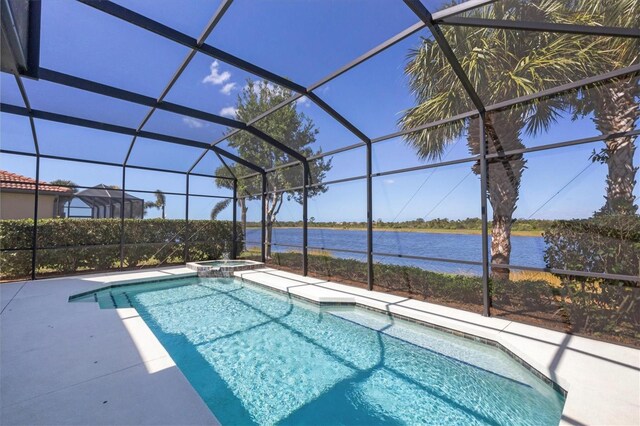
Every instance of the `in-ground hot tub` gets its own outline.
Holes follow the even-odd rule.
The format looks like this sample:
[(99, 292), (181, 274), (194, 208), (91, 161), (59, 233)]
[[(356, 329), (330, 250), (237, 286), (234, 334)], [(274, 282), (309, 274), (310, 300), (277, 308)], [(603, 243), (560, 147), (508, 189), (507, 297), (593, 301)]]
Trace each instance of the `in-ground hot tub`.
[(186, 264), (187, 267), (197, 272), (199, 277), (228, 277), (233, 275), (233, 272), (238, 271), (256, 269), (264, 267), (263, 263), (250, 260), (226, 260), (223, 259), (219, 260), (215, 260), (199, 262), (191, 262)]

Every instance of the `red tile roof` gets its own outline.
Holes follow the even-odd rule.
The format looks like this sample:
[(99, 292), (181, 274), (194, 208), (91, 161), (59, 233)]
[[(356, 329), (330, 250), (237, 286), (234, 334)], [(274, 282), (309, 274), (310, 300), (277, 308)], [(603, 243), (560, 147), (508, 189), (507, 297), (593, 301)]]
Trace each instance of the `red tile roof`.
[[(2, 170), (0, 170), (0, 190), (12, 190), (31, 191), (35, 191), (35, 186), (36, 180), (28, 177)], [(72, 192), (71, 188), (50, 185), (46, 182), (40, 180), (40, 185), (39, 190), (43, 192), (54, 192), (61, 193)]]

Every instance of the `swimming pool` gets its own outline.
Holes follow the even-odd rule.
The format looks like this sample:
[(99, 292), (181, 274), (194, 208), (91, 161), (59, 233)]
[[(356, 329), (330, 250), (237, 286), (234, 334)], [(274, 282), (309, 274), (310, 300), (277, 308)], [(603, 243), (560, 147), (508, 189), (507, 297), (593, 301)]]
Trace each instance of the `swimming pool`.
[(359, 308), (343, 306), (322, 307), (296, 300), (232, 278), (192, 278), (110, 288), (75, 299), (98, 302), (102, 308), (134, 307), (170, 354), (178, 366), (223, 425), (264, 424), (451, 424), (558, 425), (565, 398), (497, 348)]

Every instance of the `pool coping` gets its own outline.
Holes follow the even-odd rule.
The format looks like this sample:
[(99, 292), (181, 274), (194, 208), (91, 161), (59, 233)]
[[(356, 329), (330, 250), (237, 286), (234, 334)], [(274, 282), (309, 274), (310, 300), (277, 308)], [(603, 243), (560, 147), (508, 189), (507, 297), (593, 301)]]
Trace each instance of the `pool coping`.
[(159, 277), (148, 279), (142, 278), (129, 280), (117, 281), (109, 285), (86, 291), (70, 295), (69, 294), (68, 301), (72, 302), (100, 291), (129, 286), (143, 284), (149, 284), (183, 279), (186, 278), (197, 277), (196, 271), (191, 273), (186, 273), (175, 276), (165, 277)]

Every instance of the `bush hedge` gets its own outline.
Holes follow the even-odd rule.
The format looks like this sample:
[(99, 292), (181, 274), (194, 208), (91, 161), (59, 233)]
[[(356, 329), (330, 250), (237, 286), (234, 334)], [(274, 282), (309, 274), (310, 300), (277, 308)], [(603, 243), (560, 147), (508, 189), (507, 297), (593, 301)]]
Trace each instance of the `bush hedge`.
[[(480, 277), (469, 275), (438, 273), (411, 266), (375, 263), (374, 268), (375, 285), (394, 291), (399, 291), (427, 298), (434, 298), (446, 302), (482, 305), (482, 283)], [(328, 254), (309, 254), (308, 267), (310, 273), (329, 278), (363, 283), (367, 283), (367, 267), (366, 262), (353, 259), (336, 258)], [(290, 252), (278, 252), (272, 254), (271, 264), (293, 269), (300, 269), (302, 265), (302, 257), (300, 253)]]
[[(538, 279), (530, 278), (519, 280), (490, 280), (490, 292), (493, 305), (499, 315), (538, 325), (548, 326), (607, 340), (640, 346), (640, 327), (637, 298), (640, 294), (639, 287), (602, 284), (593, 279), (582, 291), (575, 280), (563, 279), (560, 285), (544, 280), (543, 275)], [(418, 267), (376, 263), (374, 267), (375, 285), (393, 292), (414, 295), (435, 303), (447, 304), (475, 312), (482, 312), (482, 287), (481, 278), (476, 276), (432, 272)], [(365, 262), (352, 259), (335, 258), (328, 254), (309, 254), (309, 274), (348, 283), (352, 282), (367, 283), (367, 267)], [(294, 252), (274, 252), (268, 263), (289, 269), (300, 270), (302, 266), (302, 254)], [(243, 257), (256, 258), (256, 253), (243, 253)]]
[(598, 215), (589, 219), (573, 220), (561, 220), (553, 222), (543, 234), (546, 246), (545, 253), (545, 261), (550, 268), (618, 274), (634, 276), (639, 276), (640, 260), (640, 217), (633, 215)]
[[(598, 214), (591, 218), (582, 220), (555, 221), (544, 235), (546, 245), (545, 258), (548, 268), (595, 272), (602, 272), (639, 277), (640, 273), (640, 217), (635, 215), (612, 215)], [(637, 282), (562, 275), (557, 275), (562, 281), (562, 293), (563, 305), (575, 326), (583, 329), (604, 333), (618, 333), (622, 327), (629, 327), (635, 330), (636, 336), (640, 336), (640, 288)]]
[[(41, 274), (52, 273), (72, 273), (77, 271), (98, 270), (120, 267), (120, 239), (121, 223), (119, 219), (43, 219), (38, 221), (37, 256), (37, 272)], [(124, 264), (127, 267), (184, 262), (184, 248), (186, 233), (186, 220), (150, 219), (125, 219)], [(16, 251), (3, 251), (0, 257), (0, 278), (5, 279), (28, 277), (31, 271), (31, 251), (22, 249), (30, 249), (33, 229), (33, 221), (29, 219), (23, 220), (0, 220), (0, 249), (12, 249)], [(232, 246), (232, 223), (227, 221), (191, 220), (188, 227), (189, 260), (204, 260), (218, 258), (226, 251), (230, 251)]]

